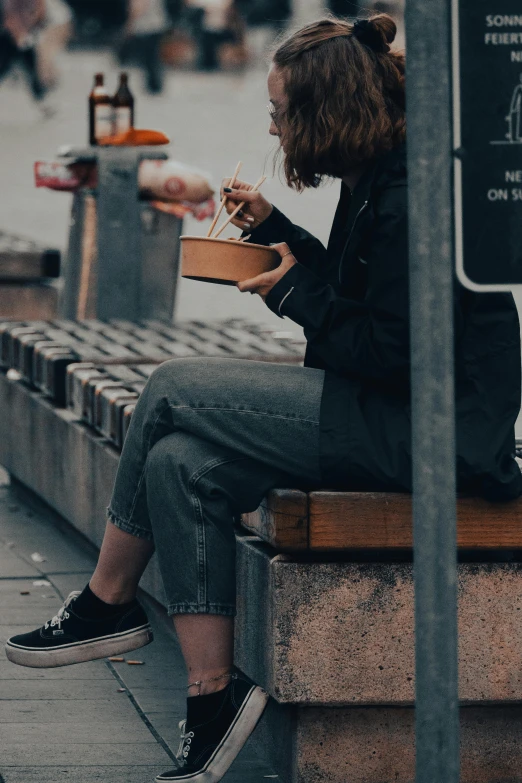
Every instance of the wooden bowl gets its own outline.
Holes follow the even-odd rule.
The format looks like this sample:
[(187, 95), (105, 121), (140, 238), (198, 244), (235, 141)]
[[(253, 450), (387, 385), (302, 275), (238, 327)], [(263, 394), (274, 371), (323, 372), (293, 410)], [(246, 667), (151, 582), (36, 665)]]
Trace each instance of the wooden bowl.
[(246, 280), (276, 268), (281, 264), (281, 258), (278, 253), (267, 246), (242, 242), (235, 240), (205, 237), (181, 236), (182, 253), (181, 260), (181, 276), (186, 278), (228, 285), (234, 285), (238, 282)]

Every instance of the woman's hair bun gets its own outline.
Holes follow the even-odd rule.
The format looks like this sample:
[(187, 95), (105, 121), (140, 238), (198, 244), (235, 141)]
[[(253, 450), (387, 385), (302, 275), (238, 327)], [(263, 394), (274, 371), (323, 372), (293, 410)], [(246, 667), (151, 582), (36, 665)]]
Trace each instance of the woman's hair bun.
[(356, 38), (363, 44), (367, 46), (377, 53), (388, 53), (390, 50), (390, 44), (394, 41), (397, 31), (397, 27), (392, 17), (385, 13), (381, 13), (366, 19), (357, 20), (353, 26), (352, 35)]

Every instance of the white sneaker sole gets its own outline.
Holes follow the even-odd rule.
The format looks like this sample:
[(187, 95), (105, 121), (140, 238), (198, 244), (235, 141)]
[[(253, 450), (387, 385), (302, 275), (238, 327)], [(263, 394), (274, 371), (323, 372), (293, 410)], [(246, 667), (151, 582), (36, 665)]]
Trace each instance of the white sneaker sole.
[(219, 783), (231, 765), (253, 731), (263, 713), (268, 701), (268, 693), (258, 686), (254, 685), (244, 701), (242, 706), (230, 728), (211, 758), (207, 762), (203, 769), (188, 775), (169, 778), (161, 777), (156, 777), (156, 783), (166, 783), (170, 780), (176, 783)]
[(86, 642), (78, 642), (60, 647), (36, 649), (19, 646), (8, 641), (5, 648), (6, 656), (11, 662), (23, 666), (35, 668), (50, 668), (74, 664), (103, 658), (132, 651), (148, 644), (153, 641), (152, 627), (148, 624), (138, 628), (122, 633), (100, 638)]

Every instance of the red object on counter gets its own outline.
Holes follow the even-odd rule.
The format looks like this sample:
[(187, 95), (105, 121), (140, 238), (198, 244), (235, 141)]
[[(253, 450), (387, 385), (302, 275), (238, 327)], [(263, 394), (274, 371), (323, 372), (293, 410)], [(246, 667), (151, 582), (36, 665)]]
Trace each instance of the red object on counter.
[[(142, 197), (150, 201), (151, 206), (160, 211), (182, 218), (189, 213), (199, 221), (213, 217), (215, 210), (215, 203), (212, 197), (213, 190), (203, 176), (186, 169), (186, 180), (182, 175), (184, 167), (172, 161), (171, 165), (179, 167), (179, 176), (162, 177), (161, 166), (170, 161), (143, 161), (147, 164), (144, 175), (150, 187), (142, 189)], [(95, 188), (97, 184), (97, 168), (95, 163), (35, 162), (34, 167), (35, 181), (36, 187), (44, 187), (63, 192), (74, 192), (82, 188)], [(197, 177), (197, 181), (191, 181), (188, 176)], [(158, 196), (163, 197), (162, 201)]]
[[(139, 165), (139, 183), (141, 198), (152, 201), (204, 203), (213, 196), (214, 191), (204, 173), (173, 160), (158, 161), (144, 160)], [(95, 188), (98, 183), (97, 163), (74, 162), (58, 162), (35, 162), (34, 167), (36, 187), (45, 187), (56, 190), (67, 191), (75, 191), (82, 187)]]
[[(89, 180), (93, 175), (95, 167), (90, 164), (77, 164), (76, 167), (70, 166), (60, 162), (35, 162), (34, 169), (35, 183), (36, 187), (46, 187), (55, 190), (73, 192), (77, 190), (81, 187), (91, 187), (93, 186)], [(83, 165), (83, 172), (81, 168)]]

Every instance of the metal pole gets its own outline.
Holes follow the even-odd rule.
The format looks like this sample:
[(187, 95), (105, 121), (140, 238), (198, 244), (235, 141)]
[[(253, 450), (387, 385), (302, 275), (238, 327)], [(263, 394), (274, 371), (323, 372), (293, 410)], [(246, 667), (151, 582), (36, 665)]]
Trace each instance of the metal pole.
[(452, 183), (451, 17), (449, 0), (406, 0), (409, 201), (412, 394), (413, 436), (413, 484), (416, 668), (416, 783), (457, 783), (459, 779), (458, 665), (457, 614), (455, 434), (454, 409), (453, 292), (454, 261), (453, 256)]

